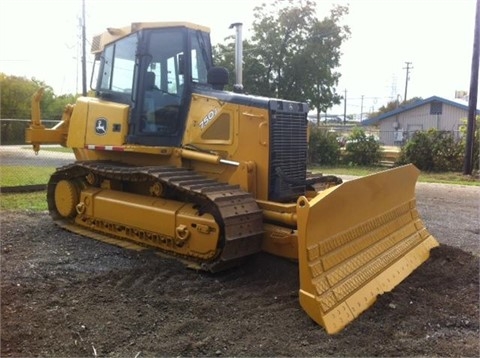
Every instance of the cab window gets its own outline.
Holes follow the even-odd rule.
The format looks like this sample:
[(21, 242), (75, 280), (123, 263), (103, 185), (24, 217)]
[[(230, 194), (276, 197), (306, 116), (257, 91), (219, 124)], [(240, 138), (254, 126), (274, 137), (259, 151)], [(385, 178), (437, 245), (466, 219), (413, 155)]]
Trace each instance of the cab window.
[(134, 34), (122, 40), (112, 44), (105, 48), (100, 88), (101, 91), (109, 91), (125, 93), (131, 93), (133, 86), (135, 63), (135, 58), (137, 43), (137, 36)]
[(147, 51), (149, 58), (149, 62), (144, 75), (144, 99), (141, 130), (144, 134), (159, 135), (172, 135), (176, 133), (179, 123), (178, 117), (183, 96), (185, 71), (183, 67), (184, 48), (185, 44), (183, 32), (177, 30), (163, 29), (151, 33), (148, 40)]

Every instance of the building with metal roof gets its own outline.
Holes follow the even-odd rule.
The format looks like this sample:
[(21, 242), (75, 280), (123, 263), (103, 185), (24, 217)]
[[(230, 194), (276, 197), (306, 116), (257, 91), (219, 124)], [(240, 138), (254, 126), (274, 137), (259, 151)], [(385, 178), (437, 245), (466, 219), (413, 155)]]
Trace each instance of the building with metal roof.
[[(401, 105), (396, 109), (366, 120), (362, 122), (362, 126), (374, 126), (378, 128), (380, 141), (385, 145), (393, 145), (402, 146), (415, 131), (425, 131), (433, 128), (443, 131), (450, 131), (458, 135), (462, 125), (465, 125), (465, 121), (468, 115), (468, 107), (467, 102), (463, 103), (445, 99), (437, 96), (433, 96), (426, 99), (417, 101), (403, 106)], [(480, 115), (480, 110), (477, 110), (477, 115)]]

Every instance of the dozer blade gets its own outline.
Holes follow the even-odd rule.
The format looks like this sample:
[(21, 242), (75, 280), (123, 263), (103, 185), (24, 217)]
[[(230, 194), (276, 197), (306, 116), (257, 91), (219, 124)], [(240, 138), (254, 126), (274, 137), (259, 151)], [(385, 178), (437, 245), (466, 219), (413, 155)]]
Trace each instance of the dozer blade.
[(417, 212), (415, 200), (415, 186), (420, 171), (412, 165), (404, 166), (350, 181), (326, 190), (311, 200), (301, 196), (297, 202), (297, 218), (299, 247), (300, 303), (306, 313), (331, 334), (339, 332), (362, 312), (374, 303), (378, 295), (391, 290), (427, 259), (431, 248), (439, 245), (426, 229)]

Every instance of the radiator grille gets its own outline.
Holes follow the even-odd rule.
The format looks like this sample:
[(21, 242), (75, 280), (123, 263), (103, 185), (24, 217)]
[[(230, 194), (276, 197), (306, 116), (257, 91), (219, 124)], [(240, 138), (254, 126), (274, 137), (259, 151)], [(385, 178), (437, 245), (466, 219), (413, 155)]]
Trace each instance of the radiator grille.
[(270, 159), (269, 182), (269, 200), (282, 202), (295, 201), (300, 195), (304, 195), (305, 191), (306, 170), (307, 156), (307, 118), (308, 108), (306, 104), (293, 102), (279, 101), (270, 101)]

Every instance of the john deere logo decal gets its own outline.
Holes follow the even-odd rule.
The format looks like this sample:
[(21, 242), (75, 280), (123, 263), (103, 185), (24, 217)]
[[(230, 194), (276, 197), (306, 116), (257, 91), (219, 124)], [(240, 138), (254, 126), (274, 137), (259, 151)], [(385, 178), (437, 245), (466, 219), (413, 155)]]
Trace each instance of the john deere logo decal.
[(107, 132), (107, 119), (103, 118), (98, 118), (95, 123), (95, 131), (97, 135), (105, 135)]

